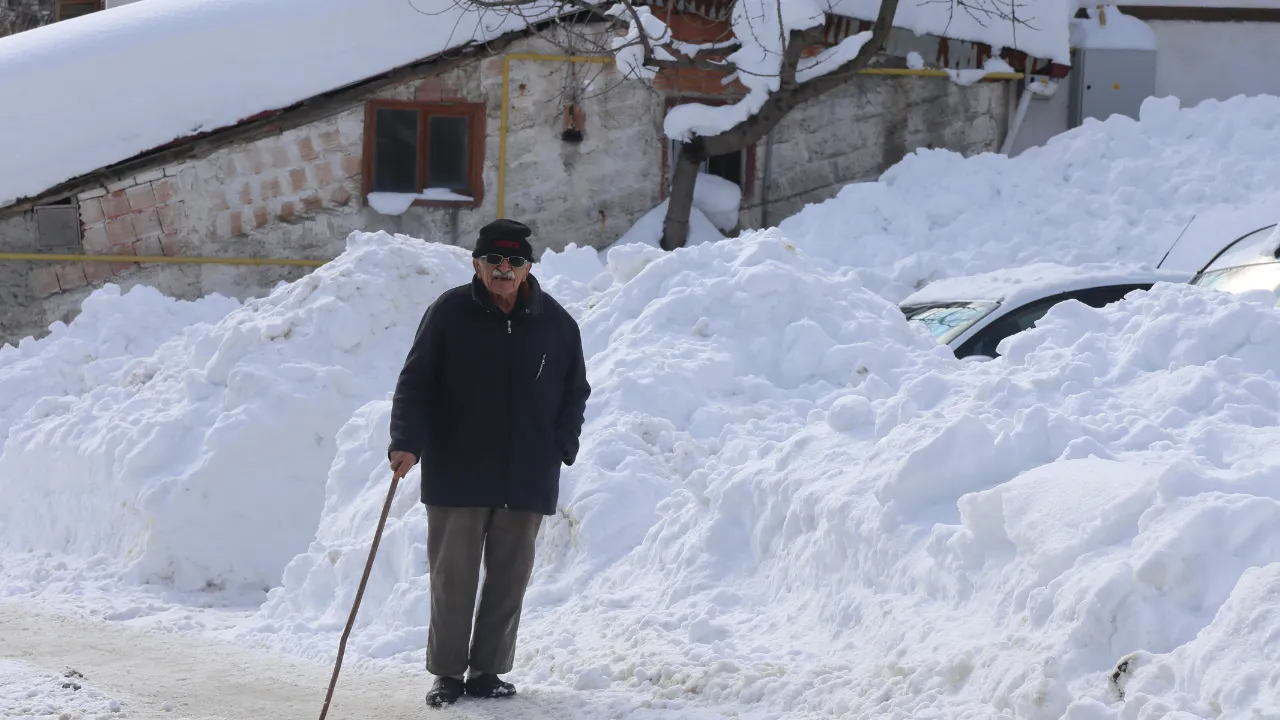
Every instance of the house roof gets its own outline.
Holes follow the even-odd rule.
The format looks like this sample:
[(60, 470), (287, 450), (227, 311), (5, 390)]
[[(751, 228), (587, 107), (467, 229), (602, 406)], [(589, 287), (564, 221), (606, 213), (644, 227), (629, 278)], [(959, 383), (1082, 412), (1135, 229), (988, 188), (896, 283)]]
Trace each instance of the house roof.
[(279, 109), (441, 53), (524, 29), (536, 14), (462, 12), (452, 0), (148, 0), (0, 38), (0, 208), (37, 195), (64, 182), (184, 138), (231, 126), (261, 113)]

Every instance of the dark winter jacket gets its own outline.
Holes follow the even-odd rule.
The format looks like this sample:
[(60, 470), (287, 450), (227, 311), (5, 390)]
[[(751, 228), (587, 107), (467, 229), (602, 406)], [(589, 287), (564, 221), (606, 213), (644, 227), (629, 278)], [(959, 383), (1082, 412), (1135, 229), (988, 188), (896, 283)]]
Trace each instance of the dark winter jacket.
[(589, 391), (579, 328), (574, 319), (529, 276), (509, 317), (497, 308), (478, 276), (471, 283), (445, 292), (426, 311), (398, 381), (392, 404), (390, 451), (412, 452), (421, 461), (422, 499), (427, 505), (503, 508), (553, 514), (558, 500), (560, 464), (572, 465), (576, 459)]

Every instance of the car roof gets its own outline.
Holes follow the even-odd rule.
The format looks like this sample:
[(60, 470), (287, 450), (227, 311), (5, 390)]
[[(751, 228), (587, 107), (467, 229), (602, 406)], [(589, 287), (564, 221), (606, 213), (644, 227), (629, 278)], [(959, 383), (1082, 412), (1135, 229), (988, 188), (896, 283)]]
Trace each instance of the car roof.
[(1148, 266), (1101, 264), (1066, 266), (1053, 263), (1035, 263), (1020, 267), (1007, 268), (981, 274), (937, 280), (904, 299), (901, 306), (970, 301), (989, 301), (1018, 304), (1065, 292), (1071, 292), (1107, 286), (1164, 282), (1184, 283), (1190, 280), (1191, 272), (1179, 270), (1157, 270)]

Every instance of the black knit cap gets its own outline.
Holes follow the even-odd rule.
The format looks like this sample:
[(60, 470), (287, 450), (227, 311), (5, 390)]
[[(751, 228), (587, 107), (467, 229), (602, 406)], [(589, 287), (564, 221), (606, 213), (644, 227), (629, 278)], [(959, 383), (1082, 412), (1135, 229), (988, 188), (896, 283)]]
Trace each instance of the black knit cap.
[(531, 229), (522, 223), (507, 219), (500, 219), (486, 225), (480, 229), (473, 256), (477, 258), (490, 253), (496, 253), (506, 256), (518, 256), (534, 262), (533, 249), (528, 239), (531, 234)]

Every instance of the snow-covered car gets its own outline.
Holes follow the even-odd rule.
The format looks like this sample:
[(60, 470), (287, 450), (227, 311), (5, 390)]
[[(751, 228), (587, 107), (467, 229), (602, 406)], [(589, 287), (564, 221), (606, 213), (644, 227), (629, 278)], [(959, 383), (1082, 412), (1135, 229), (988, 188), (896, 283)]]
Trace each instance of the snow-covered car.
[(1191, 280), (1191, 284), (1231, 293), (1265, 290), (1277, 295), (1277, 304), (1280, 305), (1280, 225), (1272, 224), (1246, 234), (1226, 246)]
[(1093, 307), (1101, 307), (1120, 300), (1132, 291), (1149, 289), (1157, 282), (1186, 283), (1189, 277), (1186, 271), (1153, 270), (1149, 268), (1102, 265), (1071, 267), (1048, 263), (1039, 264), (935, 281), (904, 299), (898, 306), (909, 321), (922, 325), (940, 342), (951, 347), (958, 358), (979, 360), (998, 357), (997, 347), (1004, 338), (1030, 328), (1055, 305), (1067, 300), (1077, 300)]

